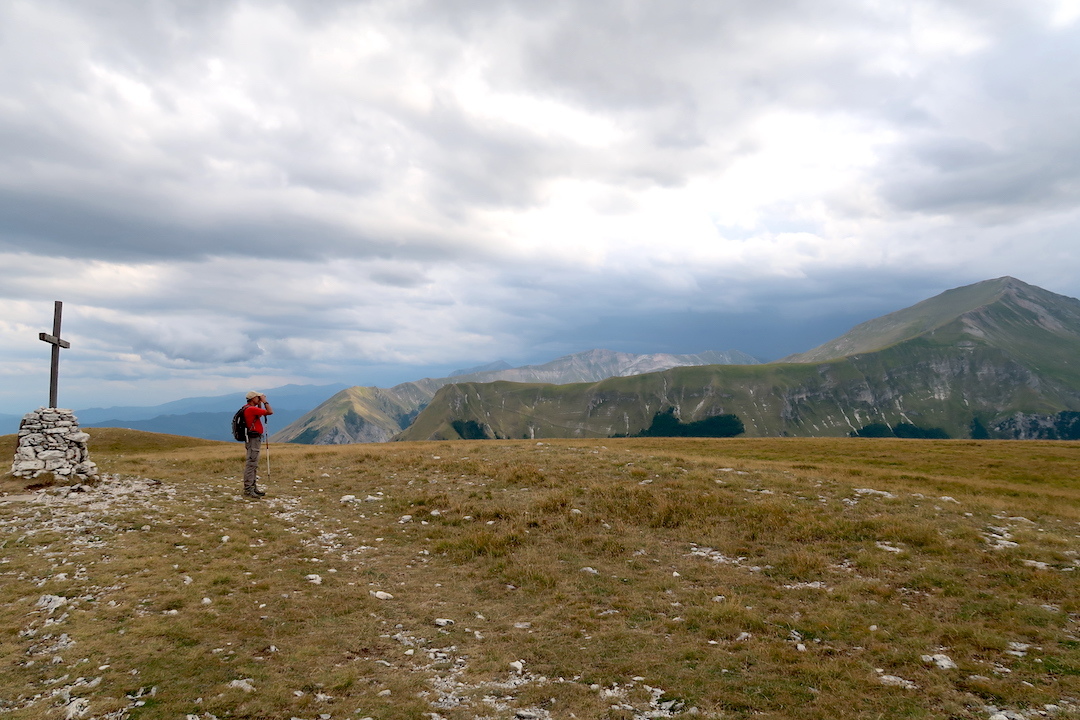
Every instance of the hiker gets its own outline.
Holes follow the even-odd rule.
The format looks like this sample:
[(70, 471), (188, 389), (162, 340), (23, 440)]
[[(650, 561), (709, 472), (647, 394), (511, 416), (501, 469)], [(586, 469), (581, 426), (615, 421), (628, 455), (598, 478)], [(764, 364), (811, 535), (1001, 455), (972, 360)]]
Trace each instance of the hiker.
[(273, 411), (265, 395), (255, 391), (251, 391), (246, 394), (247, 404), (243, 409), (244, 420), (247, 428), (247, 437), (245, 442), (246, 456), (243, 478), (244, 489), (243, 494), (247, 497), (260, 498), (266, 494), (257, 488), (257, 469), (264, 427), (261, 417), (272, 415)]

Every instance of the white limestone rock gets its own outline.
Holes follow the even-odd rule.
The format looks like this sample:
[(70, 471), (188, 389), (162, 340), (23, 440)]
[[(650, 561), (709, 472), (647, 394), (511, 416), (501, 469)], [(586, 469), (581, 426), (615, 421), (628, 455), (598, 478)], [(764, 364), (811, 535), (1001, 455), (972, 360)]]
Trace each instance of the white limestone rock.
[(879, 682), (883, 685), (904, 688), (902, 689), (913, 690), (918, 689), (918, 686), (914, 683), (898, 676), (892, 675), (886, 675), (884, 674), (879, 676)]
[(239, 689), (247, 693), (255, 692), (255, 688), (252, 678), (244, 678), (231, 681), (228, 685), (229, 688)]
[(957, 669), (956, 663), (948, 656), (944, 654), (938, 653), (931, 655), (922, 655), (921, 659), (924, 663), (936, 665), (939, 669), (948, 670)]

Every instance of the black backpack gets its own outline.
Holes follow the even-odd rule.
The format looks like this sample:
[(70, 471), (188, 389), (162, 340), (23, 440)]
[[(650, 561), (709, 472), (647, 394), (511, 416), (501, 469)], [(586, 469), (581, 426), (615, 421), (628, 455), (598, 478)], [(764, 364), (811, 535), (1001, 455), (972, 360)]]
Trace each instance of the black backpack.
[(231, 426), (234, 439), (241, 442), (246, 442), (249, 430), (244, 415), (245, 406), (236, 412), (233, 417)]

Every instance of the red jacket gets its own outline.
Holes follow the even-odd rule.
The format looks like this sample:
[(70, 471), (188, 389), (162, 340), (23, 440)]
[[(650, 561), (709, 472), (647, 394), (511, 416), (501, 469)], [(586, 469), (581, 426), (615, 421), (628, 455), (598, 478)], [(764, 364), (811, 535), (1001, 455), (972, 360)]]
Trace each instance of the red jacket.
[(247, 405), (244, 409), (244, 418), (248, 428), (251, 433), (257, 434), (261, 435), (264, 431), (264, 427), (260, 417), (271, 414), (266, 409), (255, 405)]

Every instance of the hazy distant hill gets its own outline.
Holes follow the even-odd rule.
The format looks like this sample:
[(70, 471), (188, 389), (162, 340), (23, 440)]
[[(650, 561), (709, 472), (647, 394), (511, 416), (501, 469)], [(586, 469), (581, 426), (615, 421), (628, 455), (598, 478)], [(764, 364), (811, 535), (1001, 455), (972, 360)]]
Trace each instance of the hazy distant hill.
[[(139, 407), (92, 408), (75, 411), (81, 426), (85, 428), (102, 427), (116, 427), (217, 440), (232, 440), (230, 429), (231, 419), (236, 410), (245, 403), (245, 391), (218, 396), (187, 398), (155, 406)], [(340, 384), (316, 386), (292, 384), (276, 388), (258, 390), (266, 392), (276, 413), (269, 422), (269, 427), (284, 426), (300, 417), (329, 396), (347, 386)]]
[(412, 440), (460, 437), (454, 424), (473, 423), (491, 437), (598, 437), (637, 432), (648, 426), (656, 413), (672, 408), (685, 423), (731, 412), (741, 417), (750, 436), (839, 436), (875, 422), (942, 428), (953, 437), (968, 437), (974, 425), (1000, 437), (1063, 436), (1056, 430), (1073, 418), (1059, 413), (1080, 410), (1080, 302), (1006, 277), (952, 290), (906, 309), (857, 326), (851, 332), (809, 352), (764, 365), (684, 367), (646, 375), (559, 386), (499, 382), (487, 384), (472, 382), (444, 387), (399, 439)]
[(388, 389), (369, 387), (354, 387), (340, 392), (272, 437), (275, 442), (292, 442), (314, 444), (339, 444), (386, 441), (407, 427), (440, 388), (449, 383), (511, 381), (555, 384), (595, 381), (610, 377), (635, 375), (674, 367), (708, 364), (752, 364), (760, 361), (745, 353), (734, 351), (681, 355), (661, 353), (640, 355), (603, 350), (592, 350), (559, 358), (545, 364), (511, 368), (498, 365), (486, 366), (446, 378), (429, 378), (401, 384)]
[(17, 432), (22, 418), (20, 415), (14, 415), (0, 414), (0, 435), (5, 434), (11, 434)]

